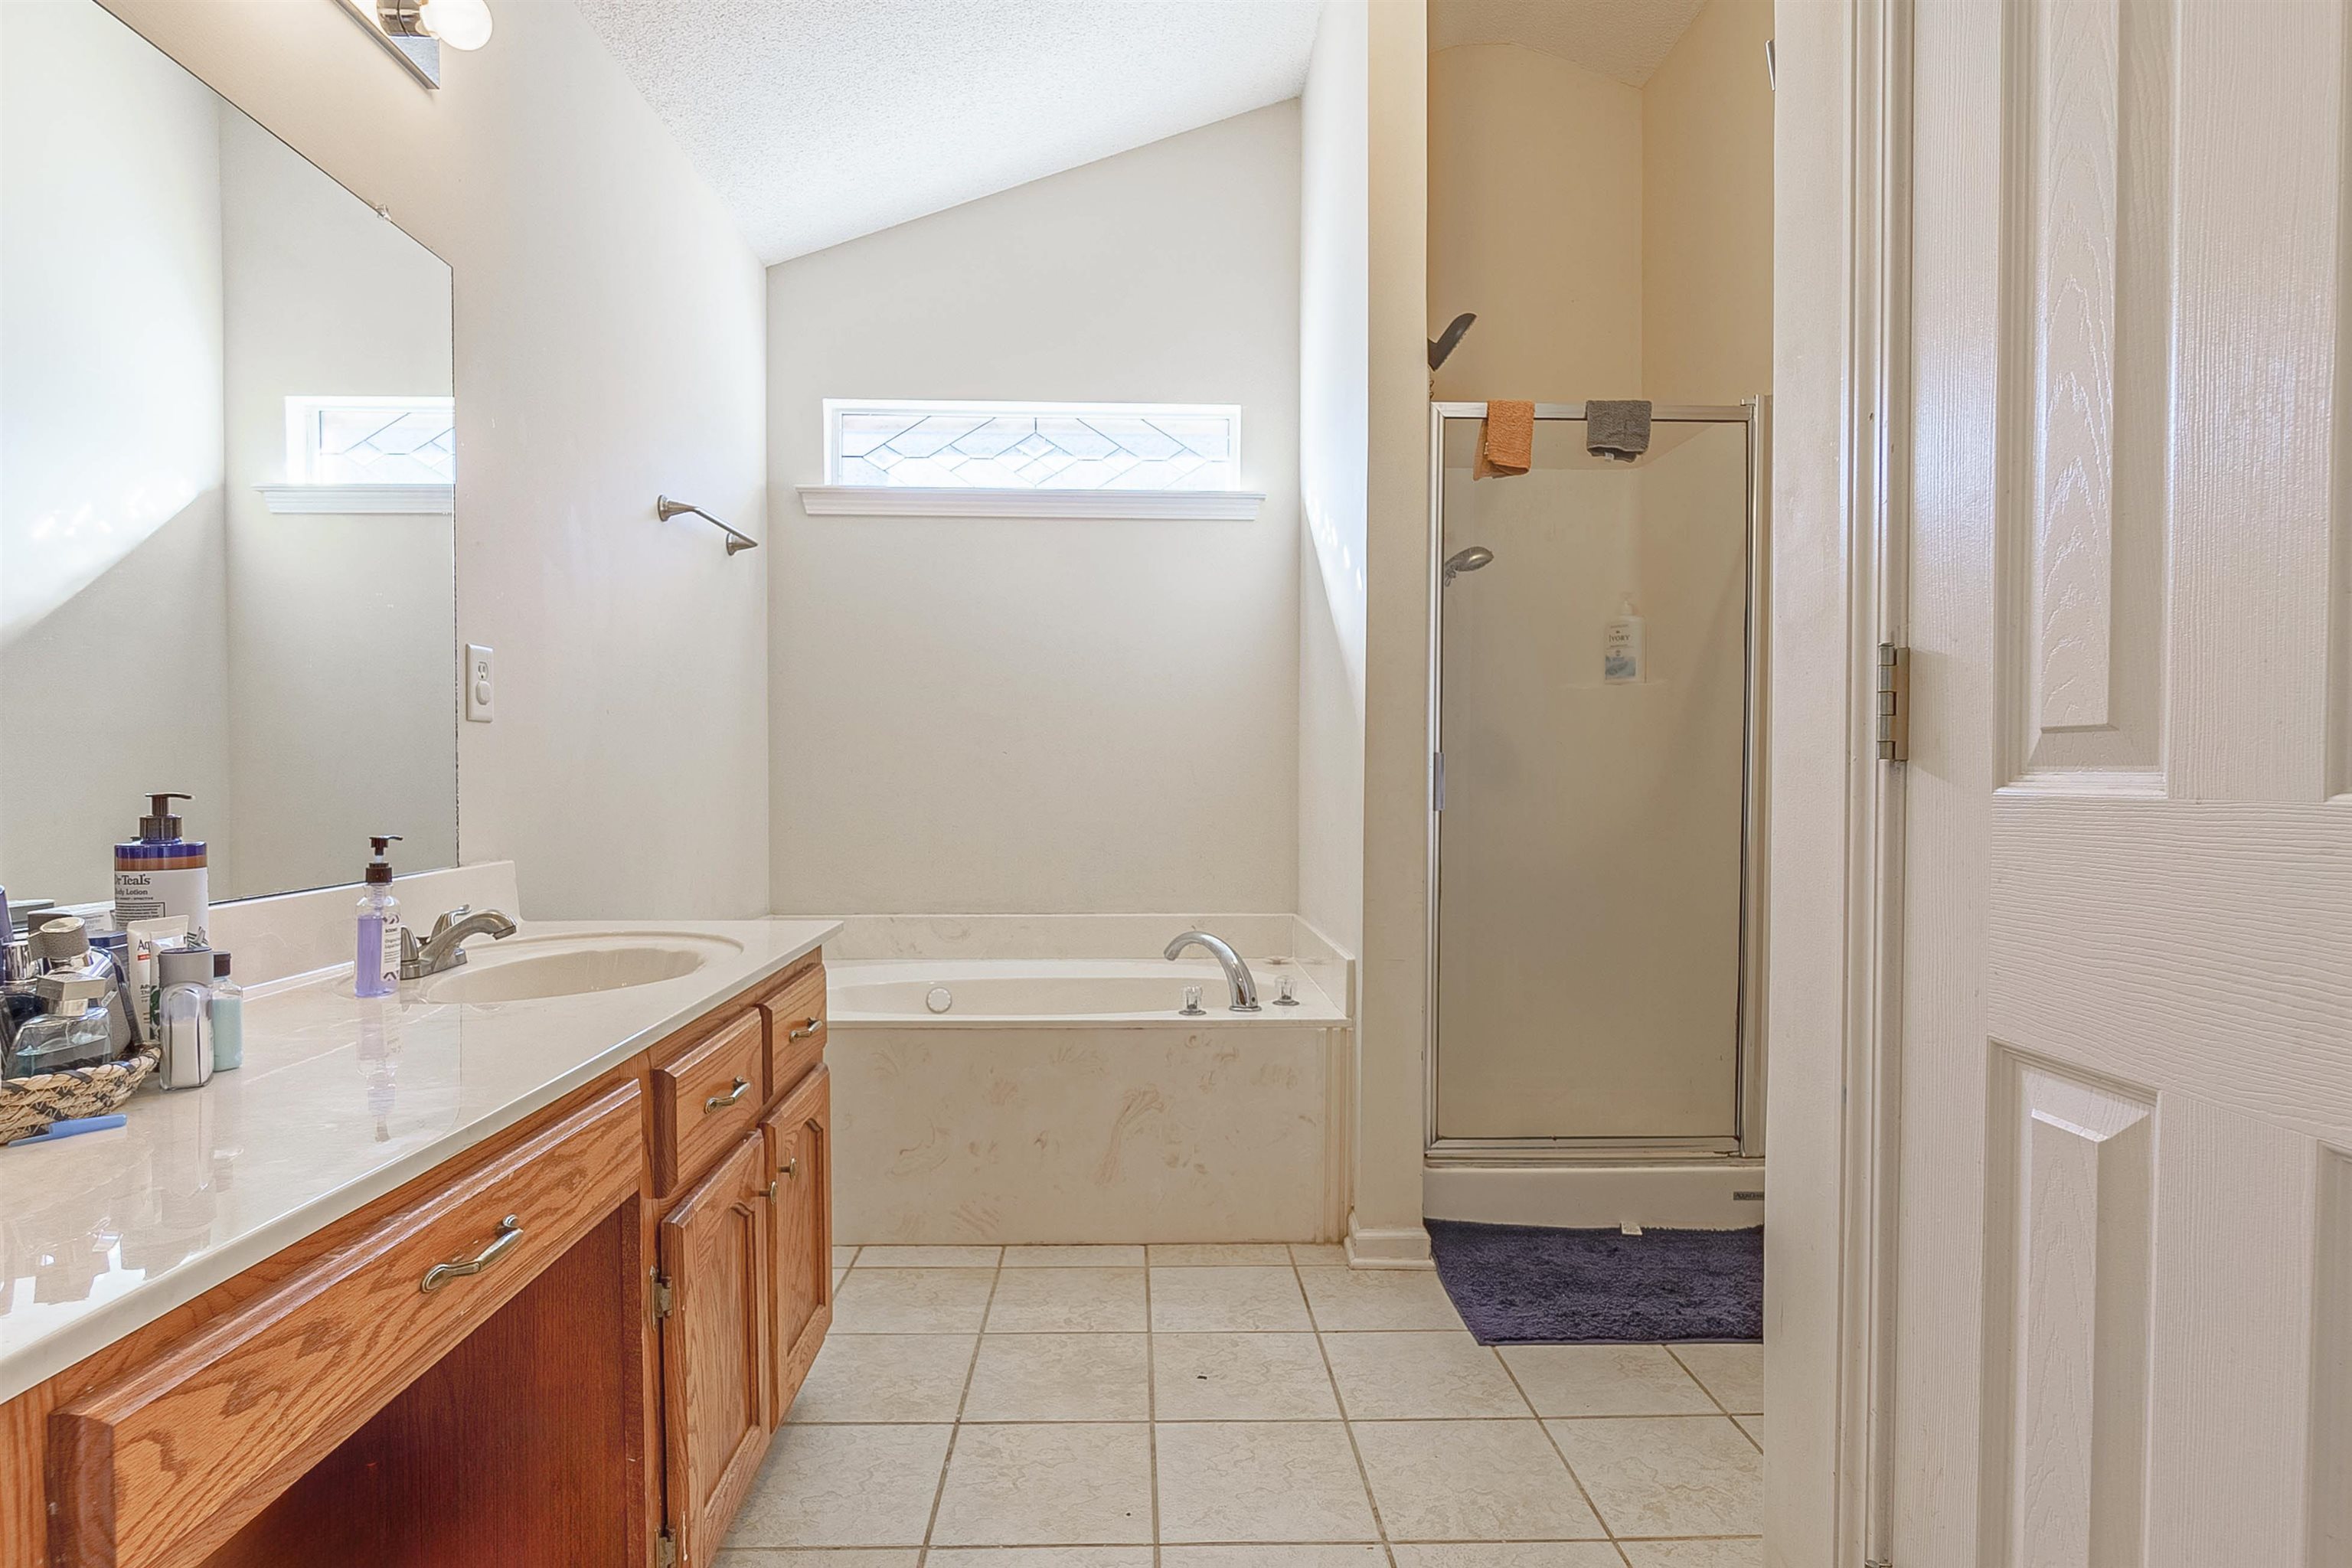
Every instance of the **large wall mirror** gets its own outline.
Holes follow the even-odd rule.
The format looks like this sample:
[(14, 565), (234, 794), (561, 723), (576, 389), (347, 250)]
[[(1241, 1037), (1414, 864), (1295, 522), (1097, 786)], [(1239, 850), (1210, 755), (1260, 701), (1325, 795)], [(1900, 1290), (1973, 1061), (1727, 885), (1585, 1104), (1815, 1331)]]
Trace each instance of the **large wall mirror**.
[(208, 842), (215, 901), (356, 880), (372, 833), (399, 833), (404, 870), (457, 863), (453, 367), (450, 270), (441, 260), (90, 0), (0, 5), (0, 884), (13, 899), (95, 903), (111, 897), (112, 845), (135, 836), (149, 793), (182, 791), (186, 836)]

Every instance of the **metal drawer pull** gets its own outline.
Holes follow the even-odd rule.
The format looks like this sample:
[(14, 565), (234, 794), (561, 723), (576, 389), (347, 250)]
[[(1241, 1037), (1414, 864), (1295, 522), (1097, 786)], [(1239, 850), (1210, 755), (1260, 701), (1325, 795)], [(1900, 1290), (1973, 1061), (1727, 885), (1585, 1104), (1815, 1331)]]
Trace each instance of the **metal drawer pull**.
[(481, 1273), (523, 1239), (523, 1233), (516, 1215), (509, 1215), (500, 1221), (497, 1236), (485, 1248), (471, 1259), (436, 1265), (422, 1278), (421, 1289), (426, 1293), (433, 1292), (450, 1280)]
[(813, 1037), (818, 1031), (823, 1020), (814, 1015), (807, 1018), (804, 1027), (792, 1029), (788, 1035), (788, 1042), (800, 1040)]
[(749, 1090), (750, 1085), (747, 1079), (737, 1076), (732, 1081), (731, 1090), (726, 1094), (709, 1097), (705, 1101), (706, 1113), (733, 1106), (739, 1102)]

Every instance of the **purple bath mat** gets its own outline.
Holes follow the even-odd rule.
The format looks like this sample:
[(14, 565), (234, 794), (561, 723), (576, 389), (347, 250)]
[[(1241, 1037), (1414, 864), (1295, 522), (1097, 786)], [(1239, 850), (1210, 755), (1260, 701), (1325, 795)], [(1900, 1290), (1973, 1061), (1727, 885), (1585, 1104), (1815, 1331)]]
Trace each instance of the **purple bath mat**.
[(1761, 1227), (1734, 1230), (1649, 1230), (1636, 1237), (1614, 1229), (1569, 1229), (1433, 1220), (1427, 1221), (1440, 1279), (1470, 1331), (1481, 1344), (1695, 1342), (1757, 1342), (1762, 1339), (1762, 1234)]

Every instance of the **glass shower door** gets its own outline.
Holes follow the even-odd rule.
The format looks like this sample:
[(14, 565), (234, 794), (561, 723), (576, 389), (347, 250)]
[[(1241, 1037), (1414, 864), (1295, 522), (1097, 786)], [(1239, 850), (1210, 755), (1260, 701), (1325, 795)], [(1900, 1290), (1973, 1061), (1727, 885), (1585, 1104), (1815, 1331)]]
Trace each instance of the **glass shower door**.
[(1582, 421), (1539, 417), (1528, 474), (1472, 479), (1479, 419), (1444, 419), (1440, 557), (1454, 564), (1440, 591), (1437, 689), (1444, 791), (1437, 828), (1434, 1121), (1439, 1143), (1733, 1149), (1739, 1132), (1750, 593), (1749, 427), (1744, 419), (1658, 421), (1648, 454), (1631, 466), (1588, 456)]

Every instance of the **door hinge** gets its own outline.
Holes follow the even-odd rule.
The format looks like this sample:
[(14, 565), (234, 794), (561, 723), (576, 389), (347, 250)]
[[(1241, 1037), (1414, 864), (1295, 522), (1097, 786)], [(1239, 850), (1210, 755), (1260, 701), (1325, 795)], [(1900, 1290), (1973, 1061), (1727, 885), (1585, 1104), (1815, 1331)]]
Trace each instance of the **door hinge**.
[(674, 1291), (670, 1281), (657, 1271), (652, 1275), (652, 1295), (654, 1316), (657, 1321), (668, 1318), (674, 1308)]
[(1433, 810), (1441, 812), (1444, 809), (1445, 774), (1444, 753), (1440, 751), (1433, 752), (1432, 794)]
[(1910, 686), (1911, 649), (1886, 642), (1878, 647), (1876, 689), (1876, 724), (1877, 755), (1880, 760), (1900, 762), (1908, 761), (1911, 714)]
[(660, 1568), (675, 1568), (678, 1561), (677, 1547), (676, 1538), (668, 1529), (665, 1528), (657, 1536), (656, 1557)]

